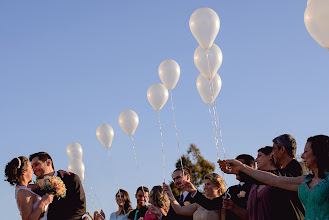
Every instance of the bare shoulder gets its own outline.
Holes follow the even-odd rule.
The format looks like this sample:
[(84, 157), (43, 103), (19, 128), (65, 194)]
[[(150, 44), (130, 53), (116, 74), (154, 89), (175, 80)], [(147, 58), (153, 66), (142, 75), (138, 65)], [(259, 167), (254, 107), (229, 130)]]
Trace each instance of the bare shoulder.
[(33, 200), (33, 196), (34, 196), (30, 191), (26, 190), (19, 190), (17, 193), (17, 200), (21, 202), (30, 202), (28, 201)]

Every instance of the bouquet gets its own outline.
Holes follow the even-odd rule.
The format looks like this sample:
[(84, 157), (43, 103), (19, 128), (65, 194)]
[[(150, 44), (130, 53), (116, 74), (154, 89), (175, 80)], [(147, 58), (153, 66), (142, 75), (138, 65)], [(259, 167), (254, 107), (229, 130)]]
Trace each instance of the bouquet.
[[(36, 181), (36, 184), (38, 188), (46, 193), (51, 194), (57, 197), (58, 199), (63, 198), (66, 196), (66, 187), (63, 181), (58, 177), (48, 176), (43, 177), (45, 178)], [(40, 216), (40, 218), (44, 217), (45, 214), (45, 210), (43, 210)]]

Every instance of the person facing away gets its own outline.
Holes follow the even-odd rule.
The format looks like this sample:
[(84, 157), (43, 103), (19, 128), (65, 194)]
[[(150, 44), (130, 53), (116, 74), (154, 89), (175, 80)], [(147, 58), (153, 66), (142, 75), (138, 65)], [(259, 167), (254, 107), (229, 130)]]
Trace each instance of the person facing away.
[[(159, 186), (154, 186), (151, 191), (149, 197), (150, 206), (153, 206), (160, 210), (162, 215), (165, 216), (166, 216), (169, 210), (170, 204), (170, 202), (168, 196), (164, 191), (162, 187), (163, 186), (157, 185)], [(152, 211), (151, 207), (148, 208), (150, 209), (146, 214), (144, 220), (157, 220), (158, 218), (158, 216), (157, 215), (152, 213)]]
[(5, 170), (6, 181), (8, 181), (11, 185), (15, 185), (15, 197), (18, 209), (23, 220), (46, 220), (47, 217), (40, 218), (42, 211), (47, 209), (47, 206), (52, 203), (53, 199), (53, 195), (49, 195), (47, 194), (42, 196), (42, 197), (33, 192), (29, 187), (29, 183), (31, 182), (33, 173), (31, 165), (27, 158), (23, 156), (21, 156), (13, 159), (6, 165)]
[(136, 191), (135, 197), (137, 201), (137, 208), (130, 212), (127, 219), (132, 220), (136, 220), (143, 219), (147, 211), (146, 202), (148, 201), (149, 197), (149, 190), (148, 188), (144, 186), (140, 186)]
[(128, 216), (129, 212), (132, 210), (130, 198), (128, 192), (122, 189), (119, 189), (115, 196), (115, 199), (118, 206), (118, 210), (115, 212), (111, 213), (110, 218), (110, 220), (125, 220)]
[[(230, 195), (230, 199), (224, 199), (223, 204), (223, 206), (226, 210), (226, 220), (238, 220), (242, 219), (238, 214), (237, 212), (233, 212), (237, 210), (238, 209), (232, 209), (232, 205), (233, 203), (236, 207), (234, 208), (238, 208), (247, 209), (247, 202), (252, 183), (251, 178), (247, 175), (241, 172), (240, 172), (236, 174), (236, 178), (239, 182), (239, 184), (238, 185), (234, 185), (228, 188), (228, 194)], [(241, 154), (236, 157), (236, 159), (246, 165), (254, 168), (255, 166), (255, 160), (251, 155), (245, 154)]]
[[(49, 205), (47, 217), (48, 220), (59, 220), (57, 219), (66, 220), (80, 220), (86, 212), (86, 200), (84, 190), (80, 179), (78, 175), (74, 174), (65, 173), (62, 177), (59, 173), (54, 171), (54, 167), (52, 158), (48, 153), (44, 152), (38, 152), (30, 155), (29, 159), (32, 165), (33, 171), (37, 178), (41, 179), (46, 176), (57, 176), (61, 178), (64, 183), (66, 187), (66, 197), (60, 199), (54, 198), (53, 202)], [(37, 189), (35, 192), (39, 194), (43, 194), (43, 192)]]

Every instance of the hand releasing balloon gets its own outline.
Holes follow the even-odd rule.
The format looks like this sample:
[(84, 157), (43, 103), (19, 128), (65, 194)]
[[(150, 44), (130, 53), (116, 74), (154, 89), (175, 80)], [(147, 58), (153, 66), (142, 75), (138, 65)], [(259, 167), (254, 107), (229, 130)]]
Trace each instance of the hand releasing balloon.
[(162, 84), (158, 83), (156, 84), (152, 84), (154, 85), (150, 86), (147, 92), (147, 97), (150, 103), (154, 109), (158, 111), (162, 109), (163, 105), (164, 106), (168, 99), (169, 94), (167, 88)]
[(220, 91), (222, 83), (220, 76), (217, 74), (215, 74), (215, 75), (211, 81), (213, 85), (213, 95), (212, 93), (211, 86), (208, 79), (204, 78), (204, 77), (200, 72), (200, 75), (198, 76), (196, 84), (197, 86), (198, 91), (202, 99), (206, 104), (210, 104), (214, 102), (216, 98)]
[(103, 146), (108, 149), (110, 148), (113, 140), (114, 134), (113, 128), (110, 125), (106, 124), (102, 124), (97, 128), (96, 135), (98, 139)]
[(81, 146), (80, 144), (76, 142), (73, 142), (69, 144), (67, 148), (67, 152), (68, 156), (72, 159), (75, 159), (82, 160), (83, 151)]
[(327, 0), (311, 0), (309, 1), (308, 2), (307, 7), (304, 14), (304, 22), (307, 29), (307, 30), (317, 43), (319, 43), (321, 46), (329, 49), (329, 1)]
[(80, 178), (82, 182), (84, 180), (85, 166), (83, 162), (82, 161), (82, 160), (72, 159), (69, 163), (68, 165), (68, 169), (69, 171), (74, 173), (78, 175)]
[(221, 49), (215, 44), (214, 44), (207, 50), (206, 50), (199, 46), (195, 51), (194, 54), (194, 62), (199, 71), (203, 74), (203, 76), (209, 80), (211, 80), (215, 75), (220, 67), (221, 66), (223, 57)]
[(202, 48), (207, 49), (211, 47), (218, 33), (220, 26), (220, 21), (218, 16), (216, 12), (209, 8), (201, 8), (197, 10), (191, 15), (189, 23), (190, 29), (193, 35), (196, 39)]
[(172, 90), (176, 85), (179, 79), (180, 75), (180, 68), (178, 64), (175, 60), (169, 59), (165, 60), (159, 65), (158, 73), (159, 71), (159, 76), (161, 80), (164, 85), (168, 90)]
[(139, 123), (139, 119), (137, 113), (131, 110), (126, 110), (122, 112), (121, 113), (119, 116), (119, 124), (122, 129), (128, 136), (132, 136), (134, 133)]

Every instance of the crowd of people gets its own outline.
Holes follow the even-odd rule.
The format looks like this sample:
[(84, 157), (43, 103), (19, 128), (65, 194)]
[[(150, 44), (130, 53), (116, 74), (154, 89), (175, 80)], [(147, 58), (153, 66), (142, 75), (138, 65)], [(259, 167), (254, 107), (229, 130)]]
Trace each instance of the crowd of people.
[[(69, 197), (60, 202), (48, 194), (41, 196), (37, 193), (33, 184), (30, 183), (33, 171), (39, 179), (45, 175), (55, 175), (53, 164), (50, 156), (43, 152), (37, 153), (30, 156), (29, 160), (24, 157), (14, 158), (6, 167), (6, 173), (7, 181), (16, 186), (16, 195), (17, 204), (23, 219), (51, 219), (136, 220), (211, 220), (215, 219), (226, 220), (248, 219), (253, 220), (307, 220), (312, 219), (329, 220), (329, 136), (319, 135), (308, 138), (304, 148), (304, 152), (301, 157), (304, 163), (299, 162), (295, 159), (297, 146), (294, 137), (288, 134), (283, 134), (273, 139), (273, 146), (265, 146), (258, 150), (256, 159), (249, 154), (241, 154), (234, 159), (224, 160), (218, 160), (219, 166), (223, 172), (236, 175), (239, 184), (230, 187), (225, 190), (225, 183), (222, 177), (215, 173), (204, 175), (204, 193), (200, 192), (192, 183), (190, 170), (186, 167), (182, 167), (173, 171), (172, 176), (174, 184), (179, 191), (179, 195), (175, 197), (172, 192), (170, 187), (165, 183), (153, 187), (151, 191), (145, 186), (138, 187), (135, 194), (137, 205), (136, 209), (132, 208), (128, 192), (120, 188), (114, 197), (118, 206), (118, 210), (113, 212), (108, 219), (102, 210), (92, 215), (86, 211), (84, 192), (79, 179), (75, 174), (59, 171), (56, 175), (60, 176), (67, 185)], [(49, 204), (48, 212), (45, 218), (39, 218), (42, 211)], [(146, 205), (148, 201), (150, 205)]]

